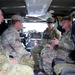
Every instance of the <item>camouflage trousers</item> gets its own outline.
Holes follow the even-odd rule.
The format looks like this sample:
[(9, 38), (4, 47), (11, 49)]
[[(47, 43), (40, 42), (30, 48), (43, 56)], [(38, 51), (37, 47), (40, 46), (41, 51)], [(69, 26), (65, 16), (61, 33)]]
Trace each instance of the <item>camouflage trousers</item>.
[[(29, 53), (28, 55), (25, 54), (21, 56), (22, 57), (13, 58), (17, 60), (13, 61), (22, 65), (25, 65), (30, 66), (33, 70), (34, 65), (34, 62), (32, 57)], [(9, 58), (9, 52), (7, 51), (3, 51), (2, 54), (8, 58)], [(0, 57), (1, 57), (1, 56), (0, 55)]]
[(31, 54), (32, 54), (35, 65), (38, 65), (39, 63), (38, 58), (38, 54), (40, 54), (42, 49), (44, 48), (42, 45), (40, 46), (36, 46), (31, 49)]
[(0, 68), (0, 75), (34, 75), (32, 68), (31, 68), (28, 66), (17, 64), (10, 63), (6, 63), (1, 67)]
[(23, 55), (23, 56), (19, 58), (18, 62), (20, 63), (18, 64), (26, 65), (30, 66), (33, 70), (34, 68), (34, 62), (32, 57), (30, 56)]
[(74, 64), (62, 63), (61, 63), (54, 66), (54, 73), (55, 71), (56, 75), (60, 75), (58, 74), (61, 73), (62, 70), (65, 69), (65, 71), (70, 69), (71, 70), (69, 71), (74, 70), (75, 73), (75, 65)]
[[(0, 56), (0, 75), (35, 75), (33, 73), (33, 69), (30, 67), (25, 65), (15, 64), (18, 63), (14, 61), (16, 60), (14, 59), (9, 60), (11, 59), (6, 57), (7, 56), (1, 55)], [(11, 62), (11, 60), (12, 60), (12, 61)]]
[(48, 75), (52, 75), (53, 71), (52, 73), (52, 62), (54, 58), (61, 58), (66, 60), (68, 55), (68, 52), (61, 50), (50, 50), (50, 48), (45, 47), (45, 48), (41, 50), (41, 55), (43, 68), (44, 70)]

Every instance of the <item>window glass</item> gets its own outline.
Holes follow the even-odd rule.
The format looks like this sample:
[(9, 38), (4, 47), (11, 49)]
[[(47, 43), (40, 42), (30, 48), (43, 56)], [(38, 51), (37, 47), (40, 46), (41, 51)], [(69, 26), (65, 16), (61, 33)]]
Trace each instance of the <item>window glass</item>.
[(23, 23), (23, 32), (27, 32), (31, 30), (37, 31), (38, 32), (42, 32), (47, 28), (47, 24), (44, 22), (40, 23), (42, 22), (35, 22), (37, 23), (29, 22), (25, 22), (27, 23)]

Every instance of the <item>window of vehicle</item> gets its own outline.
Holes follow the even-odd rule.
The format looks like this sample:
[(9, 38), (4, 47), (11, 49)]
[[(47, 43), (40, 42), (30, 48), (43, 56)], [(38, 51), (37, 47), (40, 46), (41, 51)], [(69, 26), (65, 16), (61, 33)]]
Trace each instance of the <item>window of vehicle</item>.
[(23, 32), (27, 32), (31, 30), (32, 31), (33, 30), (39, 32), (43, 32), (47, 27), (47, 26), (46, 22), (33, 22), (35, 23), (31, 22), (25, 22), (27, 23), (23, 23)]

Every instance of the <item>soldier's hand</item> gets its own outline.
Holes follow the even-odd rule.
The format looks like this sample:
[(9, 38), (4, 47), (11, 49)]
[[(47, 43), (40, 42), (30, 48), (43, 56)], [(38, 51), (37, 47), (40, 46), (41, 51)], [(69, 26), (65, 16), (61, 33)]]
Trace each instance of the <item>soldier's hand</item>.
[(48, 44), (46, 44), (45, 47), (49, 47), (50, 49), (50, 45)]
[(50, 50), (53, 50), (54, 48), (54, 46), (52, 45), (50, 45)]
[(51, 51), (52, 50), (54, 49), (53, 45), (46, 44), (45, 47), (49, 47)]
[(16, 59), (12, 58), (9, 58), (9, 61), (13, 63), (18, 64), (19, 63)]
[(51, 40), (53, 46), (54, 46), (59, 44), (59, 40), (57, 38), (53, 38), (55, 39)]

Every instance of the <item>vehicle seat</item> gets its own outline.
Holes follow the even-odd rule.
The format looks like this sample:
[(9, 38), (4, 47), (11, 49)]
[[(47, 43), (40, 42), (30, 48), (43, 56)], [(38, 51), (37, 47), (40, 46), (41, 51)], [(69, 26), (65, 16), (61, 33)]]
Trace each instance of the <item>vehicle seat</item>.
[(71, 35), (72, 40), (73, 38), (74, 45), (75, 43), (75, 20), (72, 24)]
[(70, 63), (65, 61), (64, 60), (59, 58), (55, 58), (52, 63), (53, 73), (53, 75), (75, 75), (75, 62)]

